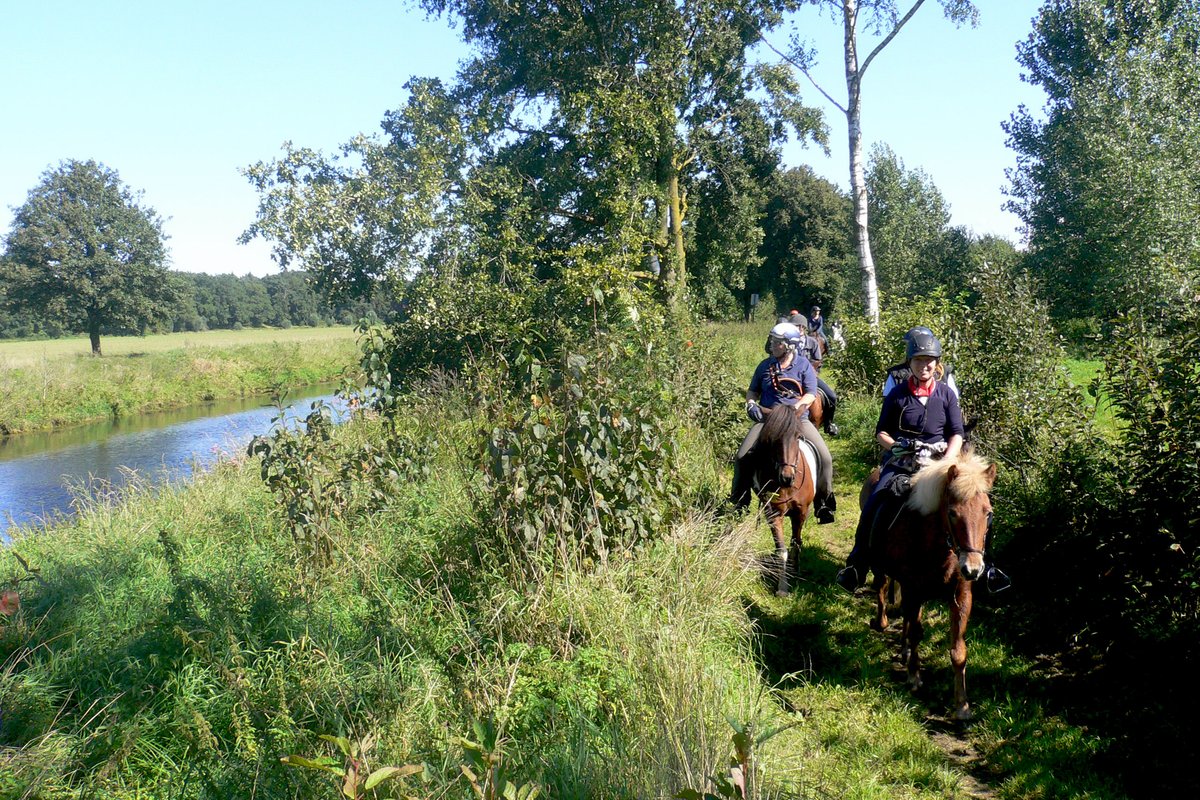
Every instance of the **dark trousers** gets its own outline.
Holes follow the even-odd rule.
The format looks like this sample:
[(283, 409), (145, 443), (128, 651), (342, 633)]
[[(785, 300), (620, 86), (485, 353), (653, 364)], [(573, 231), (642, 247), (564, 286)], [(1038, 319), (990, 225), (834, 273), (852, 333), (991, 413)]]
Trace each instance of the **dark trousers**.
[(817, 382), (819, 390), (824, 394), (823, 409), (824, 413), (823, 418), (822, 425), (826, 432), (829, 433), (829, 427), (833, 422), (836, 413), (838, 401), (837, 395), (831, 387), (820, 378), (818, 377)]

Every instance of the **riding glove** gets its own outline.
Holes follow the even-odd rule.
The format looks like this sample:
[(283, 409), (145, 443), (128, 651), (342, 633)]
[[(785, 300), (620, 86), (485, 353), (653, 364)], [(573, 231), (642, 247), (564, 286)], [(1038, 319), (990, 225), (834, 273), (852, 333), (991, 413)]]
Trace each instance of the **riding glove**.
[(751, 421), (758, 423), (764, 422), (764, 414), (760, 405), (756, 402), (751, 400), (746, 402), (746, 412)]

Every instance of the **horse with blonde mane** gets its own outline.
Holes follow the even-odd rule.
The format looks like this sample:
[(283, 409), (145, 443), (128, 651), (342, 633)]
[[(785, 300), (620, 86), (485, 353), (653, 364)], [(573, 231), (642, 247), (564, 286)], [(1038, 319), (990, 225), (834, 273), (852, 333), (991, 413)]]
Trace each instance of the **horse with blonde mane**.
[(972, 453), (964, 452), (955, 461), (945, 460), (928, 465), (913, 476), (911, 493), (884, 533), (872, 544), (871, 559), (877, 603), (872, 628), (883, 631), (888, 625), (886, 605), (889, 577), (900, 584), (903, 622), (900, 659), (906, 663), (909, 687), (915, 691), (922, 686), (918, 648), (923, 636), (922, 607), (929, 600), (947, 599), (950, 613), (950, 654), (954, 675), (954, 718), (965, 721), (971, 717), (966, 688), (966, 655), (965, 633), (973, 604), (973, 582), (985, 573), (984, 546), (992, 510), (989, 494), (996, 478), (995, 465)]

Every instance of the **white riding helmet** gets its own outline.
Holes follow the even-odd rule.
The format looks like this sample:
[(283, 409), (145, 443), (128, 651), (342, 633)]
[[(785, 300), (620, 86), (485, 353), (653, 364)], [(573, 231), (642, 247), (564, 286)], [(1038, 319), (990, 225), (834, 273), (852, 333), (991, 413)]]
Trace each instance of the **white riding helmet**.
[(797, 350), (804, 340), (804, 336), (799, 327), (793, 324), (785, 322), (781, 322), (773, 327), (769, 334), (766, 349), (769, 354), (771, 346), (774, 341), (781, 341), (787, 344), (788, 348), (793, 351)]

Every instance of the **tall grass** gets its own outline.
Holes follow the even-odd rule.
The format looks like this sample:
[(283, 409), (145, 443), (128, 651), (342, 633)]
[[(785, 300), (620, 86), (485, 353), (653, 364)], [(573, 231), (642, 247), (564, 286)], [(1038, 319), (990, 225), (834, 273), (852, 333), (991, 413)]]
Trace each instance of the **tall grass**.
[(0, 409), (0, 433), (15, 433), (66, 426), (96, 419), (119, 417), (210, 400), (279, 392), (287, 388), (337, 379), (357, 359), (355, 340), (332, 328), (333, 333), (304, 341), (266, 342), (221, 347), (183, 345), (184, 339), (176, 339), (174, 349), (99, 358), (84, 356), (47, 357), (30, 365), (10, 366), (0, 357), (0, 390), (6, 401)]

